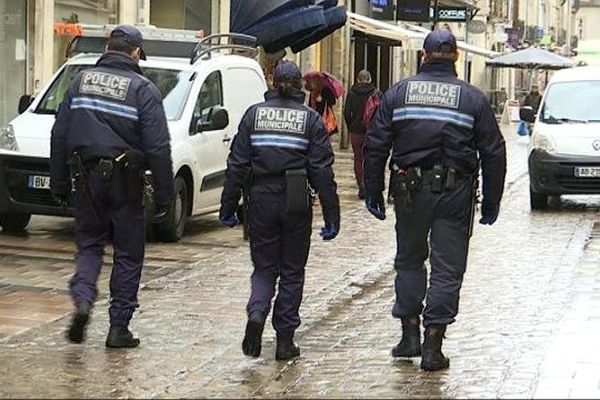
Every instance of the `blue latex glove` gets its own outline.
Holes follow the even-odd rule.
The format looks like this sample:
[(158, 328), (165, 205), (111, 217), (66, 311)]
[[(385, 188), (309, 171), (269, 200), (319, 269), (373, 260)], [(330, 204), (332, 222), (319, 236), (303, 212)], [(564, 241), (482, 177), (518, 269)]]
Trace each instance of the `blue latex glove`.
[(222, 226), (233, 228), (234, 227), (239, 223), (239, 221), (235, 215), (228, 215), (230, 216), (226, 216), (220, 217), (220, 222)]
[(386, 216), (385, 215), (385, 205), (382, 192), (378, 196), (371, 196), (367, 197), (366, 202), (366, 206), (369, 212), (379, 220), (385, 220)]
[(499, 204), (487, 204), (484, 200), (481, 211), (482, 216), (478, 223), (485, 225), (493, 225), (498, 218), (499, 210)]
[(327, 223), (326, 222), (325, 227), (321, 228), (320, 234), (322, 238), (326, 241), (334, 239), (338, 234), (339, 229), (337, 225), (333, 223)]

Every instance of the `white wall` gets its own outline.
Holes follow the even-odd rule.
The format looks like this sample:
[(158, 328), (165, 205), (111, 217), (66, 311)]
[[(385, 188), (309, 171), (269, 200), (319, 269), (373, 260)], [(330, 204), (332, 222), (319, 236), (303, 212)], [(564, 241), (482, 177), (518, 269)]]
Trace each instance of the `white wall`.
[(580, 40), (587, 40), (600, 39), (600, 7), (581, 7), (577, 13), (575, 19), (575, 26), (573, 27), (574, 33), (578, 35)]

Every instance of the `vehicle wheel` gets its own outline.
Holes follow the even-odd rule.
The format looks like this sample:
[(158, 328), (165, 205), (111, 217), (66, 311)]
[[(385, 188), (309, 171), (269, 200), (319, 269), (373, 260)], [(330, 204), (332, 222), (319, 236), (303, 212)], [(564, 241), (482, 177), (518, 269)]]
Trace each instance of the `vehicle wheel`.
[(537, 193), (535, 192), (530, 188), (530, 204), (531, 210), (543, 210), (548, 208), (548, 195), (544, 194)]
[(0, 216), (0, 224), (5, 232), (19, 232), (24, 230), (29, 223), (31, 218), (31, 214), (25, 213), (2, 213)]
[(177, 242), (183, 235), (188, 216), (188, 191), (186, 183), (182, 177), (178, 176), (175, 180), (175, 195), (165, 222), (154, 226), (154, 232), (158, 241), (169, 242)]

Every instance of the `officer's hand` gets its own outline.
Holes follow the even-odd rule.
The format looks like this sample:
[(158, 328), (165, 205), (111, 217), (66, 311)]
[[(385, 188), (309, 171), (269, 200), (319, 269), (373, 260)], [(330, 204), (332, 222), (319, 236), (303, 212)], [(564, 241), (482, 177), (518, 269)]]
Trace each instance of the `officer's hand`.
[(67, 208), (69, 204), (69, 195), (65, 194), (54, 194), (53, 196), (54, 200), (59, 206), (63, 208)]
[(498, 217), (499, 211), (499, 204), (489, 204), (484, 201), (482, 204), (481, 212), (482, 216), (479, 222), (484, 225), (490, 225), (494, 224)]
[(380, 193), (375, 196), (371, 196), (367, 197), (366, 202), (366, 206), (369, 212), (379, 220), (385, 220), (386, 216), (385, 215), (385, 204), (383, 196), (384, 194)]
[(170, 205), (163, 205), (161, 206), (157, 205), (154, 212), (152, 219), (152, 223), (157, 224), (163, 223), (167, 219), (167, 215), (169, 211)]
[(227, 216), (223, 216), (219, 218), (220, 220), (221, 225), (232, 228), (236, 226), (239, 222), (239, 221), (235, 215), (231, 215)]
[(334, 239), (338, 234), (339, 230), (339, 224), (329, 222), (325, 224), (325, 227), (321, 228), (320, 234), (322, 238), (326, 241)]

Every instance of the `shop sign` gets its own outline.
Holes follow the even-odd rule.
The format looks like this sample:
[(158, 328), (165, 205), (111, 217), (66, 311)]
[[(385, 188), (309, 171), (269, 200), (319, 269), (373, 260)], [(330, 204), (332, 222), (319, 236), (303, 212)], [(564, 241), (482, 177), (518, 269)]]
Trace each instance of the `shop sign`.
[(437, 20), (443, 22), (467, 22), (469, 14), (466, 7), (447, 7), (439, 6), (438, 9), (438, 16)]
[(393, 0), (370, 0), (371, 8), (371, 17), (378, 20), (394, 20), (394, 4)]
[(422, 22), (430, 22), (430, 8), (431, 4), (430, 0), (398, 0), (397, 9), (397, 20), (405, 21)]

